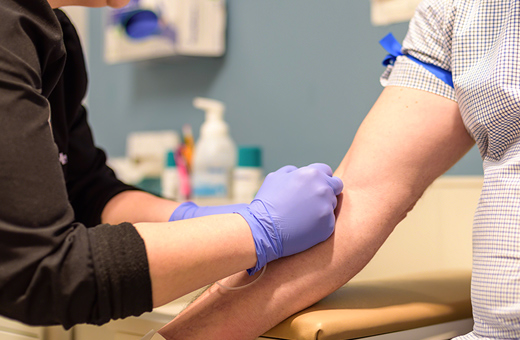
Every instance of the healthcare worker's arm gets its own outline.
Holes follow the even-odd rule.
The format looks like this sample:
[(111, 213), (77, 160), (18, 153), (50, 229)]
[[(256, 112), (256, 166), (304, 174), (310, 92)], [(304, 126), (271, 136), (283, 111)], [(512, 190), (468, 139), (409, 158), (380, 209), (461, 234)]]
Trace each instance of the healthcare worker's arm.
[(167, 222), (173, 212), (179, 205), (180, 203), (161, 198), (143, 191), (133, 190), (128, 190), (120, 193), (110, 199), (104, 208), (101, 217), (102, 223), (117, 224), (124, 222), (136, 223), (141, 222)]
[(159, 306), (199, 288), (244, 269), (254, 267), (256, 263), (256, 256), (254, 240), (246, 221), (238, 214), (228, 214), (189, 219), (177, 222), (134, 224), (137, 230), (145, 242), (151, 277), (154, 306)]
[(117, 224), (125, 221), (133, 223), (142, 222), (154, 222), (177, 221), (186, 219), (211, 215), (226, 214), (231, 213), (242, 207), (246, 207), (246, 204), (237, 204), (214, 206), (199, 206), (193, 202), (189, 201), (181, 204), (170, 200), (164, 199), (148, 193), (136, 190), (128, 190), (122, 192), (111, 198), (104, 208), (101, 217), (103, 223)]
[[(169, 324), (159, 331), (166, 339), (207, 339), (209, 334), (211, 339), (242, 340), (253, 339), (289, 316), (305, 308), (339, 288), (353, 277), (366, 265), (396, 226), (412, 208), (429, 184), (453, 165), (475, 144), (464, 128), (456, 102), (424, 91), (400, 87), (387, 87), (383, 92), (362, 124), (353, 143), (336, 172), (344, 183), (343, 197), (334, 235), (326, 241), (303, 253), (271, 263), (262, 279), (246, 289), (235, 291), (225, 291), (214, 285)], [(250, 280), (242, 273), (226, 279), (224, 283), (229, 286), (239, 286)]]

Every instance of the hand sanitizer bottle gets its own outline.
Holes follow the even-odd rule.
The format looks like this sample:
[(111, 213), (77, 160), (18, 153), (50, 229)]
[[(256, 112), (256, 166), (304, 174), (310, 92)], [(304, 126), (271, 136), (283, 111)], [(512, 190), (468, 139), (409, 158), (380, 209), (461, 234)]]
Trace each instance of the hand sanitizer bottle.
[(224, 104), (218, 101), (204, 98), (195, 98), (194, 103), (195, 107), (205, 111), (205, 121), (201, 126), (199, 138), (195, 146), (193, 161), (192, 181), (193, 197), (196, 199), (230, 198), (232, 193), (232, 175), (233, 169), (236, 163), (236, 146), (229, 134), (229, 130), (228, 126), (224, 120)]

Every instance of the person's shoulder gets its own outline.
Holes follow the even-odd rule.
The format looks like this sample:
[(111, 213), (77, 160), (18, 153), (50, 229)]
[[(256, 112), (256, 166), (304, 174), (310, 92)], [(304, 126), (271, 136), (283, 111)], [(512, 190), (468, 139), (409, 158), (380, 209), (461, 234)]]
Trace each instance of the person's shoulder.
[(446, 16), (450, 14), (454, 6), (454, 0), (422, 0), (418, 5), (416, 11), (416, 17), (418, 16), (425, 20), (438, 20), (442, 21), (446, 20)]
[(0, 0), (0, 38), (1, 44), (0, 57), (3, 61), (0, 71), (5, 81), (17, 81), (21, 79), (31, 86), (42, 91), (42, 95), (47, 95), (59, 77), (65, 58), (65, 50), (63, 44), (63, 37), (61, 28), (57, 18), (47, 0)]
[(410, 22), (408, 33), (402, 45), (407, 49), (414, 49), (418, 45), (422, 45), (427, 50), (434, 48), (441, 48), (445, 49), (448, 46), (443, 46), (451, 40), (451, 35), (453, 30), (454, 16), (457, 14), (455, 0), (422, 0), (416, 8), (415, 14)]

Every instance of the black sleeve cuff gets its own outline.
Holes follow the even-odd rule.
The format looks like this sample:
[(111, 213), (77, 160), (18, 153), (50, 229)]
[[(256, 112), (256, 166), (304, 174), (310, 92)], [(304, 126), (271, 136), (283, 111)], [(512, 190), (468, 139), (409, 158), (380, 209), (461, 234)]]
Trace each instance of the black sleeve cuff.
[(151, 311), (153, 307), (151, 282), (145, 244), (134, 226), (128, 223), (124, 223), (116, 226), (103, 224), (88, 230), (93, 258), (98, 289), (97, 306), (92, 310), (97, 315), (93, 315), (89, 323), (102, 324), (114, 319), (124, 318), (130, 316), (137, 316), (145, 312)]

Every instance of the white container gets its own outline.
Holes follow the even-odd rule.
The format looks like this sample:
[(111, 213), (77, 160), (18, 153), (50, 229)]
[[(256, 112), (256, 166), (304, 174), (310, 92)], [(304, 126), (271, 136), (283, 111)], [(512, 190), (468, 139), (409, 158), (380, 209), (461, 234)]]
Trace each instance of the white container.
[(194, 198), (231, 198), (232, 191), (232, 175), (236, 162), (236, 146), (229, 134), (229, 127), (223, 119), (224, 113), (224, 105), (218, 101), (202, 98), (195, 98), (194, 102), (194, 106), (205, 111), (206, 115), (205, 122), (202, 124), (199, 138), (196, 144), (193, 158), (192, 177), (192, 190)]
[(161, 180), (161, 197), (172, 200), (178, 200), (180, 191), (180, 182), (178, 170), (175, 161), (173, 150), (169, 150), (166, 155), (165, 166), (162, 173)]
[(253, 200), (261, 185), (264, 179), (263, 174), (261, 156), (261, 148), (254, 146), (240, 146), (238, 152), (238, 162), (233, 174), (233, 200), (238, 203), (249, 203)]

